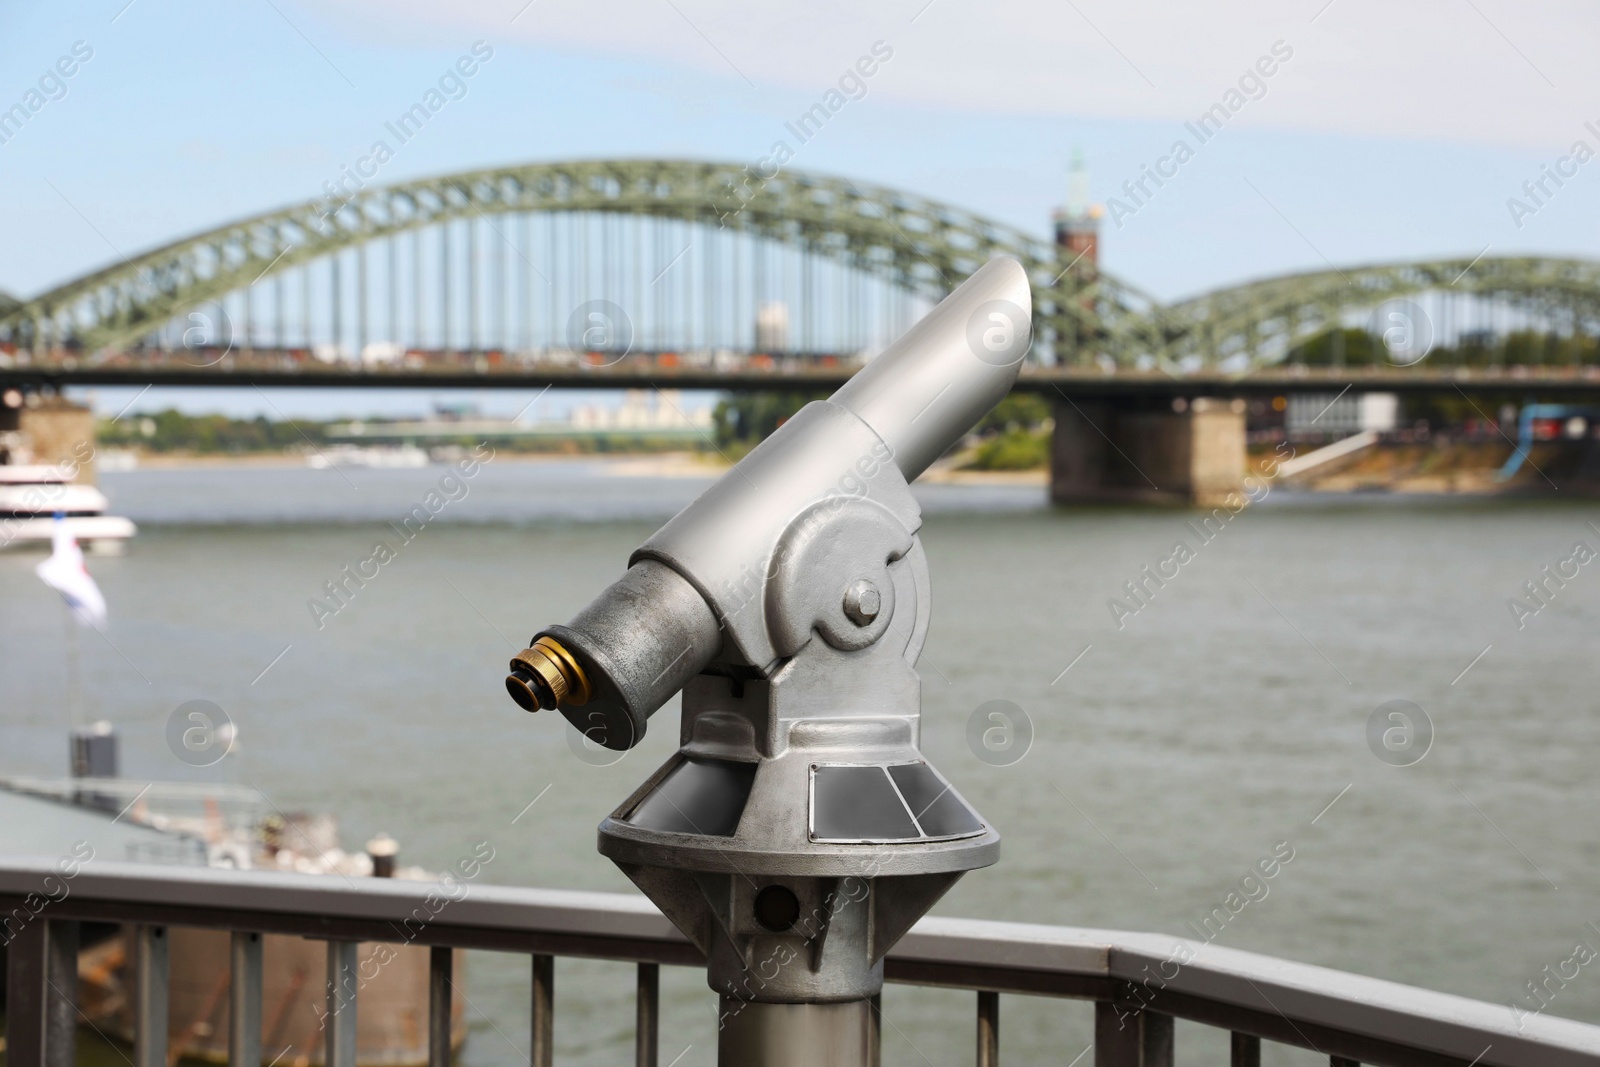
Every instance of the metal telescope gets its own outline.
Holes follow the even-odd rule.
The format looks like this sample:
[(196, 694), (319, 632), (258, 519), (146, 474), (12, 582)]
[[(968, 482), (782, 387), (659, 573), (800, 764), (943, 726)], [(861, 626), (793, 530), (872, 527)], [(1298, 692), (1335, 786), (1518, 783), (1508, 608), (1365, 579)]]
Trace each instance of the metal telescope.
[(1031, 342), (1031, 296), (1027, 272), (1013, 259), (986, 264), (832, 396), (803, 408), (634, 552), (627, 572), (566, 624), (548, 626), (513, 660), (506, 688), (526, 710), (556, 709), (589, 738), (611, 749), (629, 749), (643, 738), (650, 715), (682, 689), (680, 749), (599, 825), (599, 848), (707, 955), (709, 985), (721, 995), (720, 1065), (867, 1067), (879, 1039), (870, 999), (881, 990), (885, 952), (967, 871), (996, 862), (1001, 838), (921, 755), (919, 658), (932, 611), (927, 560), (917, 536), (922, 516), (908, 485), (1008, 393)]

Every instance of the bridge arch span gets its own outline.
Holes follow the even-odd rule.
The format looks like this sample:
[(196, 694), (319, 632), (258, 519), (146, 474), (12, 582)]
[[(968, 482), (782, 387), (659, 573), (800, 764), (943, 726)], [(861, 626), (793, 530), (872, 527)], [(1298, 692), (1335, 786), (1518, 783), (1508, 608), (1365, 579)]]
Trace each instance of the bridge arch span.
[[(161, 343), (190, 309), (212, 303), (241, 318), (245, 342), (269, 348), (312, 348), (318, 335), (359, 351), (370, 339), (449, 350), (560, 348), (570, 316), (600, 295), (632, 317), (644, 344), (658, 348), (763, 349), (757, 314), (764, 302), (799, 310), (802, 328), (786, 342), (789, 351), (862, 353), (899, 332), (921, 304), (936, 300), (993, 255), (1021, 260), (1034, 283), (1037, 352), (1061, 364), (1156, 369), (1181, 375), (1201, 370), (1246, 371), (1303, 358), (1318, 338), (1367, 324), (1374, 309), (1401, 298), (1414, 302), (1439, 340), (1486, 333), (1575, 339), (1562, 358), (1590, 358), (1600, 329), (1600, 262), (1575, 259), (1485, 256), (1328, 269), (1256, 280), (1165, 305), (1090, 264), (1070, 260), (1049, 240), (934, 200), (841, 177), (786, 170), (766, 179), (736, 163), (640, 159), (530, 163), (345, 190), (337, 199), (313, 199), (195, 234), (25, 298), (0, 298), (0, 336), (22, 347), (81, 356)], [(300, 274), (298, 297), (286, 280)]]
[(875, 280), (925, 301), (937, 299), (996, 254), (1021, 260), (1034, 280), (1041, 337), (1069, 337), (1121, 356), (1130, 343), (1155, 344), (1148, 321), (1155, 303), (1114, 278), (1086, 269), (1064, 270), (1055, 245), (1015, 228), (909, 193), (825, 175), (786, 170), (765, 181), (740, 165), (682, 160), (599, 160), (518, 165), (350, 190), (347, 195), (312, 200), (201, 232), (68, 282), (0, 310), (0, 333), (27, 344), (37, 334), (44, 344), (66, 343), (88, 351), (136, 344), (196, 305), (245, 293), (274, 276), (420, 231), (465, 224), (469, 243), (482, 223), (524, 256), (496, 221), (510, 215), (649, 219), (697, 227), (702, 231), (780, 246)]
[(1600, 333), (1600, 262), (1568, 258), (1479, 256), (1426, 261), (1363, 265), (1283, 275), (1223, 288), (1172, 305), (1166, 310), (1173, 323), (1167, 357), (1193, 365), (1258, 367), (1306, 356), (1307, 342), (1346, 329), (1367, 329), (1378, 336), (1388, 327), (1425, 333), (1434, 344), (1460, 344), (1464, 338), (1515, 333), (1585, 342), (1569, 351), (1589, 350)]

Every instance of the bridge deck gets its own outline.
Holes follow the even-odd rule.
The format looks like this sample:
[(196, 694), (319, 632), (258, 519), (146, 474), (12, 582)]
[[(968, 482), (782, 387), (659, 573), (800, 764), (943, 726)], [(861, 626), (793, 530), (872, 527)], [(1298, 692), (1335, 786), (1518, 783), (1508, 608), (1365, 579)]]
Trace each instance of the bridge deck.
[[(419, 358), (406, 362), (371, 365), (317, 362), (298, 352), (248, 352), (81, 359), (70, 356), (38, 361), (0, 355), (0, 386), (158, 386), (346, 388), (659, 389), (738, 391), (833, 391), (854, 373), (860, 364), (844, 358), (743, 356), (692, 361), (675, 353), (632, 353), (627, 356), (529, 360), (492, 353)], [(1208, 369), (1190, 373), (1156, 369), (1027, 366), (1016, 384), (1021, 391), (1087, 396), (1242, 396), (1345, 389), (1415, 393), (1527, 393), (1600, 396), (1600, 366), (1400, 367), (1282, 365), (1230, 374)]]

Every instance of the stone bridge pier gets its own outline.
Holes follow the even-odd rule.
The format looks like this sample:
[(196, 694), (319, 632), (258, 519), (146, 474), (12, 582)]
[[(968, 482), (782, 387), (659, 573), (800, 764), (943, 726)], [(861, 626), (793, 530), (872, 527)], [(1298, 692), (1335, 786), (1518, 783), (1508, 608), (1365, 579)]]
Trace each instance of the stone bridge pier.
[(92, 409), (57, 395), (24, 395), (17, 389), (0, 390), (0, 464), (27, 464), (58, 467), (70, 473), (72, 481), (93, 483), (96, 425)]
[(1190, 399), (1094, 398), (1072, 399), (1062, 396), (1055, 401), (1055, 425), (1050, 458), (1050, 496), (1053, 503), (1136, 502), (1209, 507), (1222, 505), (1230, 494), (1242, 492), (1246, 466), (1245, 401), (1207, 397)]

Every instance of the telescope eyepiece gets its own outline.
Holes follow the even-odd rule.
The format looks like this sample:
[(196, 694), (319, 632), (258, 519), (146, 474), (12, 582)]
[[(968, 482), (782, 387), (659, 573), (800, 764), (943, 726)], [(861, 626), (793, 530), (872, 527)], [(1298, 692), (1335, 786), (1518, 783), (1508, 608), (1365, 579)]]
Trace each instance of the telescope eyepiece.
[(536, 675), (524, 670), (516, 669), (509, 674), (505, 682), (508, 692), (517, 704), (529, 713), (554, 707), (546, 688)]
[(593, 691), (589, 678), (574, 656), (553, 637), (545, 634), (511, 660), (506, 687), (515, 702), (529, 712), (553, 709), (564, 702), (573, 706), (581, 706), (589, 701)]

